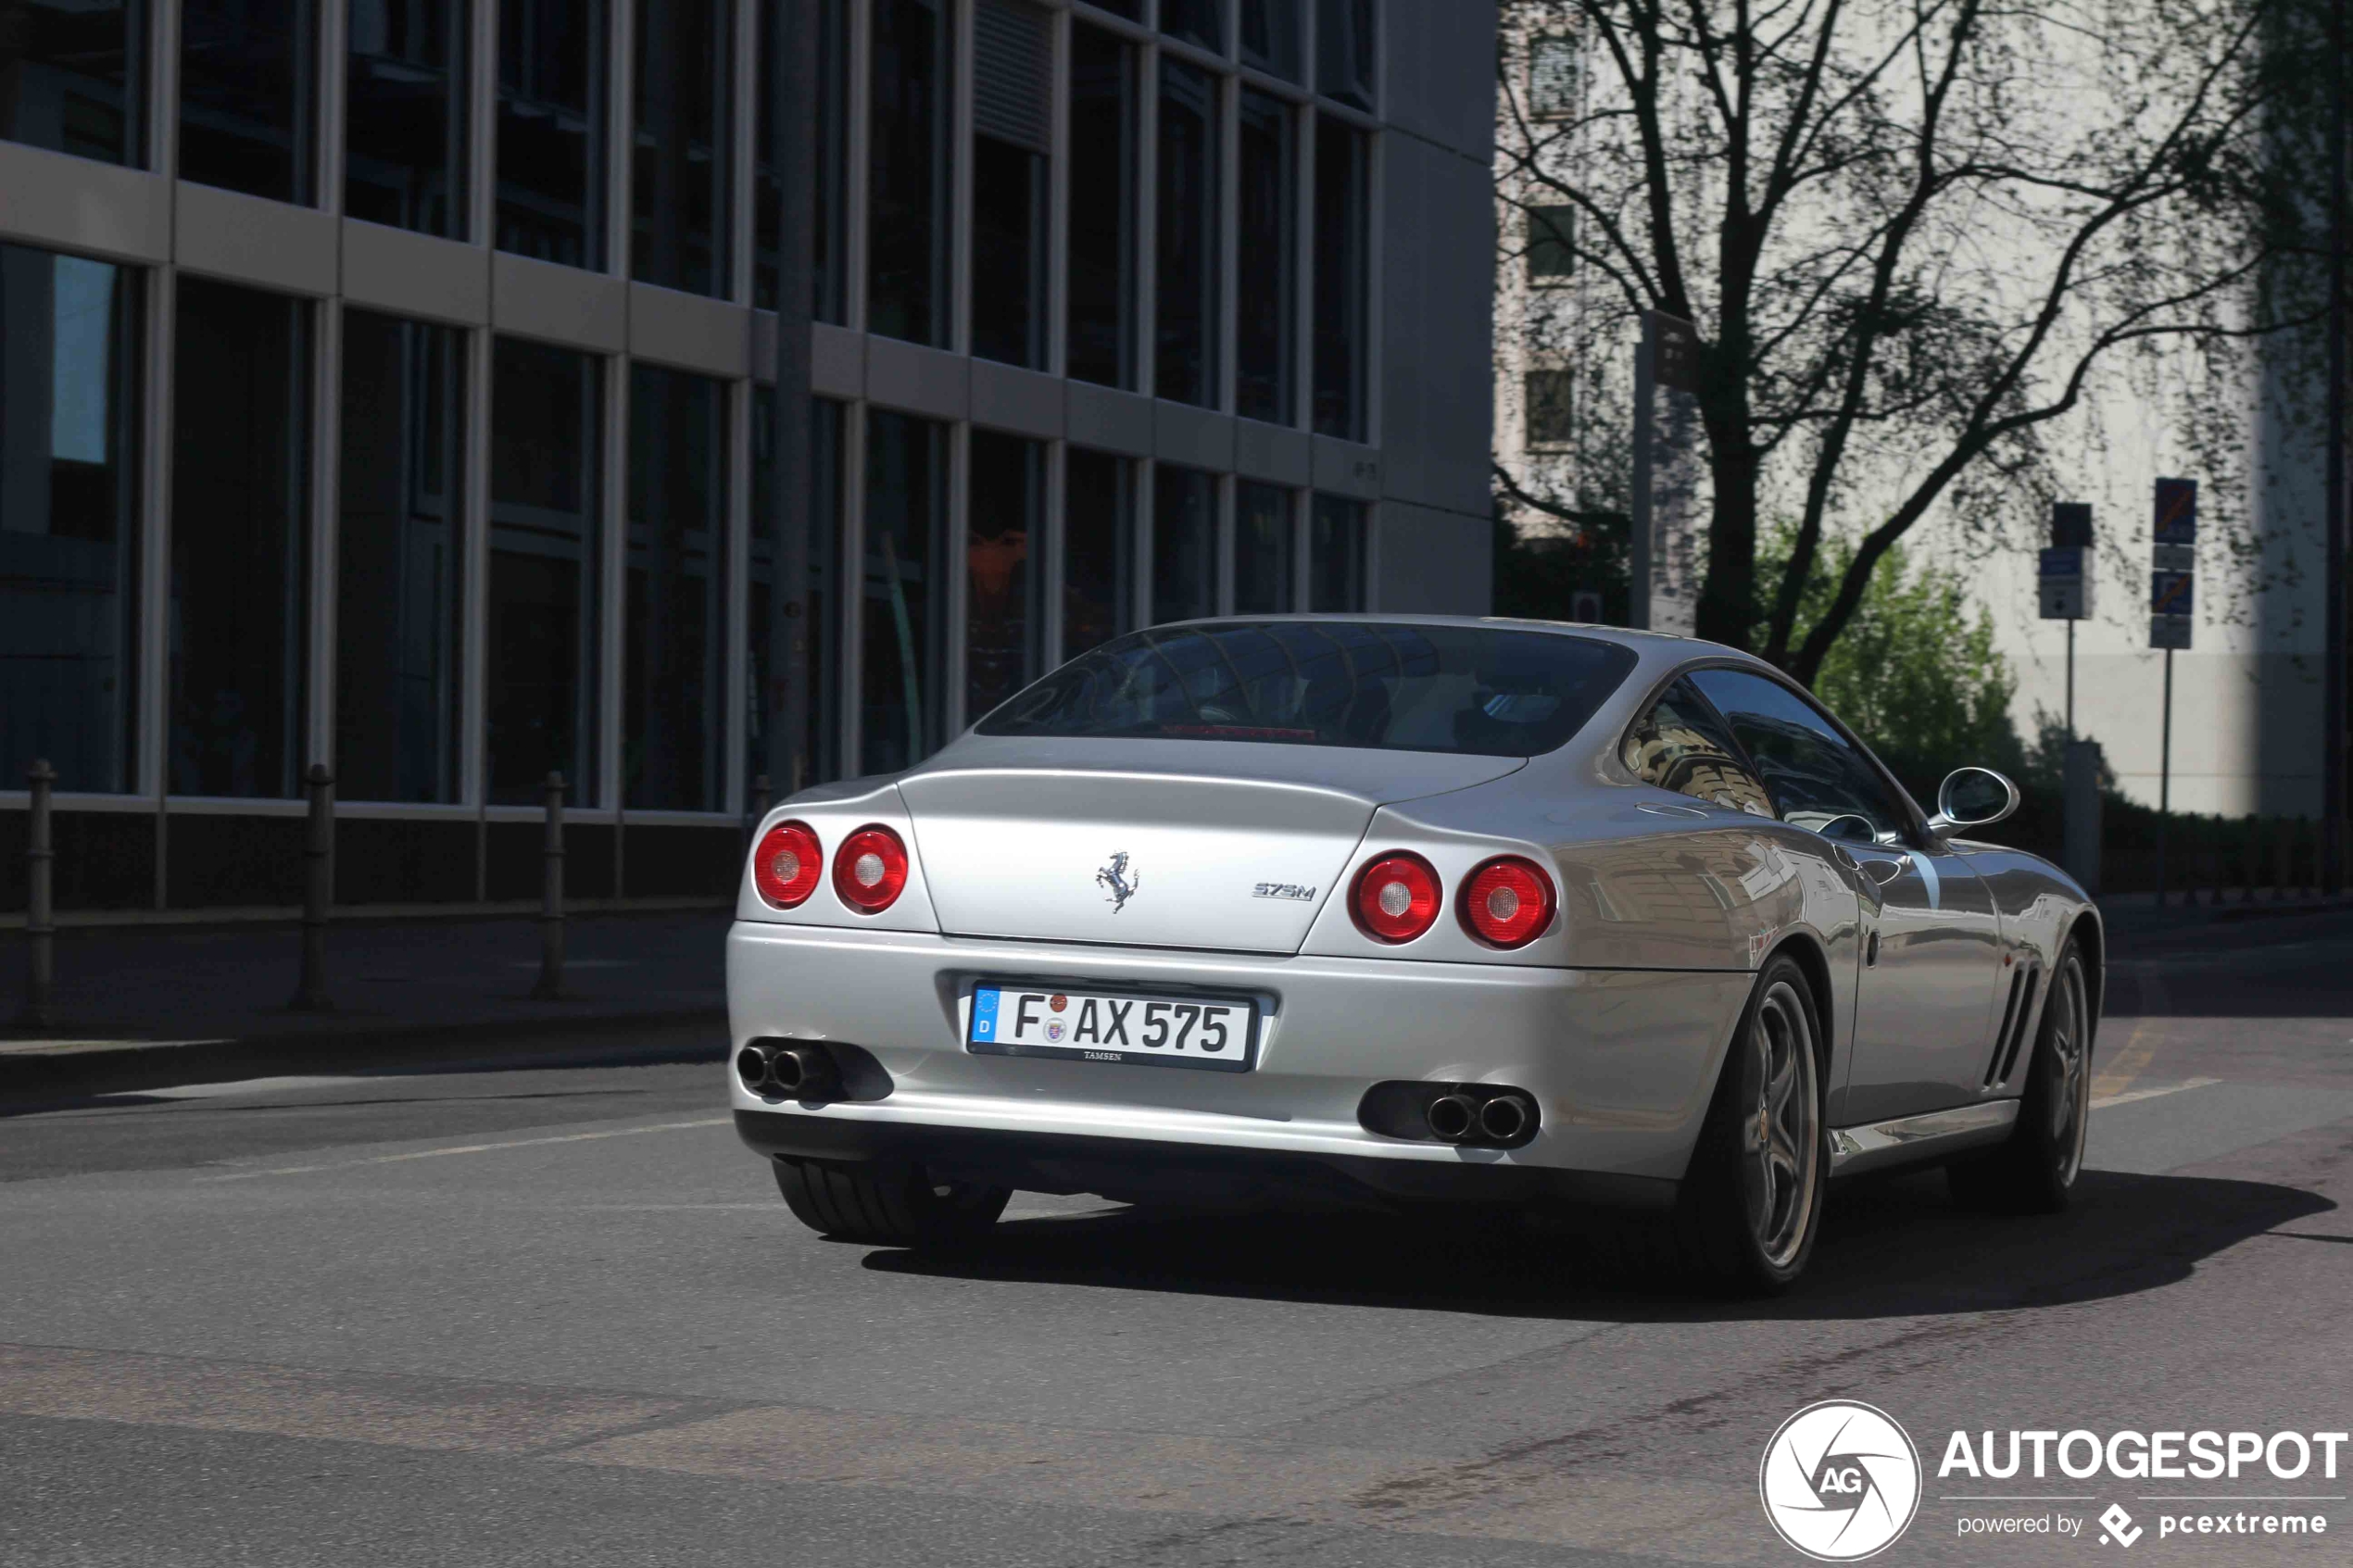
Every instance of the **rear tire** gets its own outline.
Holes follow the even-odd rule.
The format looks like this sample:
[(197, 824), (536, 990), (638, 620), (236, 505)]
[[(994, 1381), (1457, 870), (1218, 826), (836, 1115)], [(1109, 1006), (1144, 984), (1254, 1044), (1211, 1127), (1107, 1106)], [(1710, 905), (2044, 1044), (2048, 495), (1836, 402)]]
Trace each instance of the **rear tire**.
[(993, 1225), (1010, 1200), (1010, 1189), (963, 1182), (935, 1181), (919, 1166), (902, 1163), (849, 1163), (777, 1157), (774, 1161), (776, 1184), (790, 1210), (809, 1228), (837, 1239), (870, 1245), (940, 1249), (976, 1242)]
[(2095, 1023), (2091, 1012), (2089, 978), (2077, 944), (2071, 939), (2061, 955), (2039, 1026), (2017, 1122), (2009, 1137), (1993, 1149), (1957, 1160), (1947, 1168), (1947, 1185), (1954, 1198), (1966, 1206), (2008, 1213), (2055, 1213), (2067, 1209), (2081, 1168), (2088, 1133), (2092, 1046)]
[(1729, 1051), (1671, 1221), (1669, 1235), (1681, 1270), (1710, 1288), (1732, 1294), (1768, 1295), (1784, 1291), (1804, 1271), (1818, 1235), (1826, 1190), (1828, 1160), (1822, 1106), (1819, 1015), (1809, 981), (1796, 960), (1781, 955), (1762, 971)]

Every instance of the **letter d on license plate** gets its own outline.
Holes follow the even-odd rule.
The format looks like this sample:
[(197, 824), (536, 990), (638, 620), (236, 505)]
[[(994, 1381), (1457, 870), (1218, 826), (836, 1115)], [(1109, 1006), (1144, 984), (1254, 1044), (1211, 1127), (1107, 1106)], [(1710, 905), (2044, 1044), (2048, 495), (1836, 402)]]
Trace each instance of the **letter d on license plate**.
[(1043, 986), (986, 981), (974, 990), (965, 1045), (975, 1054), (1047, 1057), (1112, 1063), (1158, 1065), (1227, 1072), (1247, 1072), (1254, 1067), (1259, 1011), (1254, 1002), (1231, 998), (1060, 990)]

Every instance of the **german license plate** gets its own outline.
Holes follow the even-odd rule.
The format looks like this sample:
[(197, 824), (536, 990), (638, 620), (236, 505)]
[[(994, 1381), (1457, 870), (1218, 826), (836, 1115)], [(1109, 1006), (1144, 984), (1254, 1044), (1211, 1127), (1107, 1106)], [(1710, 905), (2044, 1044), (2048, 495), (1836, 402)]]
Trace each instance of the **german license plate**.
[(1038, 1057), (1233, 1072), (1252, 1071), (1255, 1059), (1257, 1007), (1248, 1000), (1162, 995), (1071, 991), (986, 982), (975, 991), (969, 1019), (966, 1048), (973, 1053)]

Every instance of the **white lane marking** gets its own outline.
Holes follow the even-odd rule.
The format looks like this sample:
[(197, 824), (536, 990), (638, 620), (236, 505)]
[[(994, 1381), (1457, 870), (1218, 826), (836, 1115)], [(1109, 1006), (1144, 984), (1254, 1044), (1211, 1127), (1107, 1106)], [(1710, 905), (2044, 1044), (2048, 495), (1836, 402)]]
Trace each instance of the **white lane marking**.
[(2091, 1109), (2103, 1109), (2211, 1085), (2221, 1081), (2210, 1078), (2196, 1078), (2179, 1083), (2132, 1090), (2094, 1098), (2091, 1102)]
[(447, 1147), (350, 1160), (241, 1172), (196, 1178), (208, 1183), (360, 1167), (425, 1159), (603, 1139), (657, 1132), (732, 1125), (732, 1116), (659, 1123), (594, 1132)]
[(223, 1083), (196, 1084), (117, 1092), (92, 1097), (94, 1103), (144, 1099), (191, 1099), (311, 1089), (355, 1085), (372, 1081), (359, 1075), (332, 1076), (279, 1076)]

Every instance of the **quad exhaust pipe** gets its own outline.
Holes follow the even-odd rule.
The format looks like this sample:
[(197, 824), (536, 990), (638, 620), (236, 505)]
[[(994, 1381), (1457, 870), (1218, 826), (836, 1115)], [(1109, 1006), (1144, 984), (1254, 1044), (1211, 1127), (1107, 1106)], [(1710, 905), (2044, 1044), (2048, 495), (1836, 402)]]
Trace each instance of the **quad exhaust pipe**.
[(816, 1101), (839, 1098), (841, 1077), (835, 1062), (824, 1046), (807, 1042), (753, 1041), (742, 1047), (736, 1057), (736, 1072), (746, 1087), (766, 1097)]
[(1521, 1090), (1506, 1087), (1490, 1091), (1482, 1085), (1462, 1085), (1432, 1098), (1424, 1114), (1429, 1135), (1439, 1141), (1458, 1145), (1486, 1147), (1516, 1147), (1532, 1137), (1540, 1117), (1534, 1099)]

